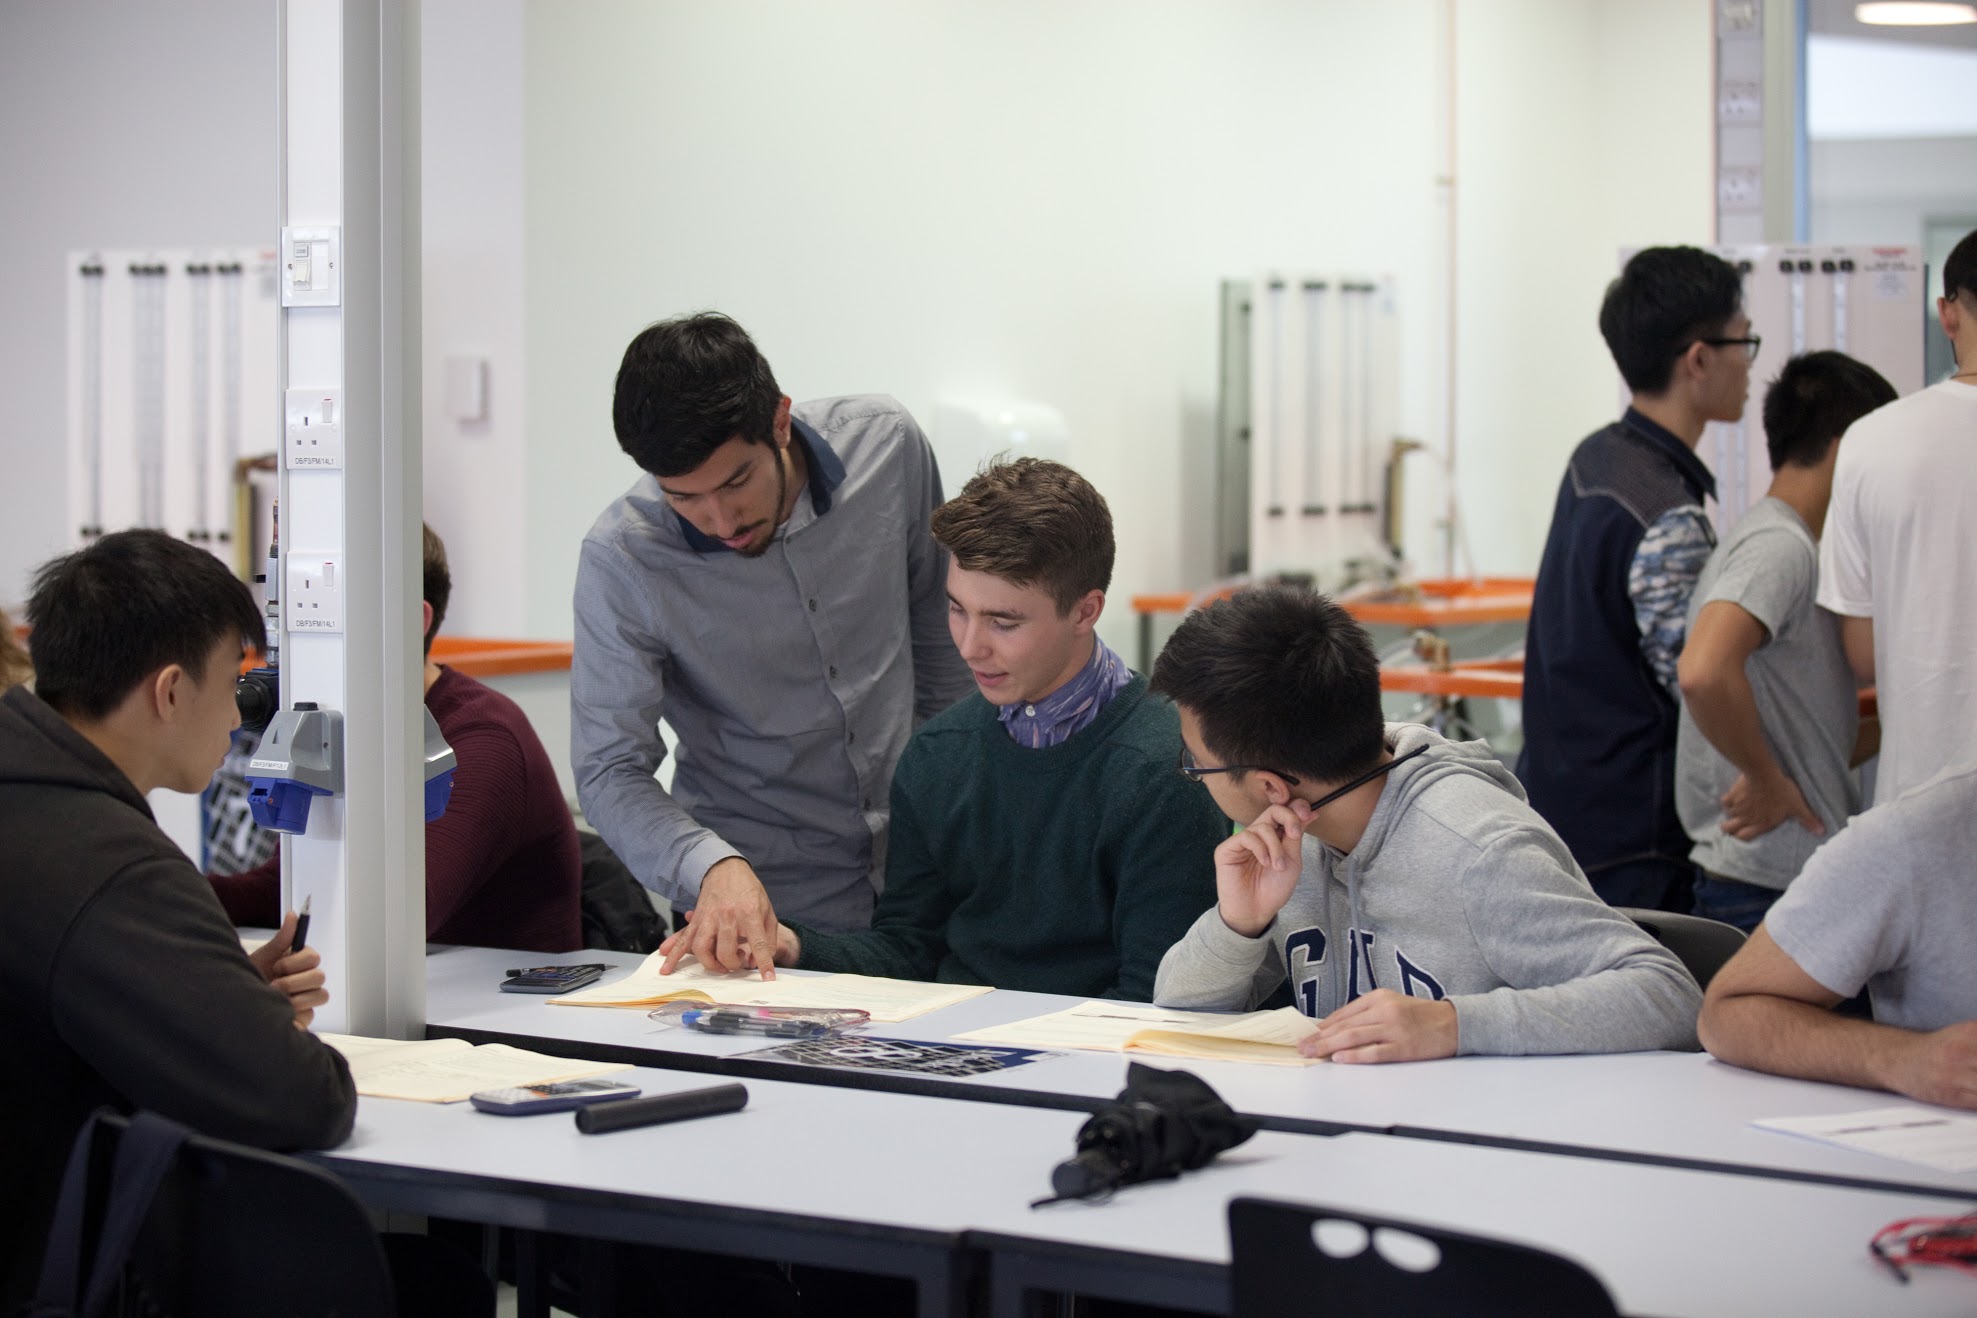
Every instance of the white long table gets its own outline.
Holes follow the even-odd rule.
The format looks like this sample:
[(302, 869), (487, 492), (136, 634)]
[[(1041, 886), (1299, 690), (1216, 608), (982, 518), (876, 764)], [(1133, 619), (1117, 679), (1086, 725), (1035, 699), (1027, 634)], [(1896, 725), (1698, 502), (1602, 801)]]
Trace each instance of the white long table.
[[(1077, 1115), (1009, 1106), (994, 1108), (751, 1079), (748, 1106), (740, 1112), (595, 1136), (578, 1133), (568, 1113), (512, 1118), (481, 1113), (469, 1107), (362, 1098), (353, 1137), (337, 1149), (312, 1156), (374, 1208), (432, 1215), (534, 1231), (829, 1266), (911, 1278), (919, 1285), (921, 1314), (961, 1312), (967, 1278), (963, 1233), (974, 1225), (975, 1186), (993, 1184), (992, 1197), (1037, 1196), (1048, 1190), (1049, 1155), (1068, 1156), (1079, 1121)], [(619, 1075), (653, 1095), (717, 1084), (705, 1075), (641, 1069)], [(1033, 1149), (1040, 1165), (1022, 1166), (1004, 1150)]]
[[(1232, 1105), (1275, 1129), (1320, 1135), (1359, 1131), (1747, 1173), (1871, 1188), (1977, 1195), (1977, 1174), (1946, 1172), (1753, 1128), (1753, 1119), (1847, 1112), (1901, 1101), (1888, 1094), (1751, 1073), (1690, 1052), (1514, 1058), (1468, 1057), (1402, 1065), (1283, 1068), (1234, 1063), (1162, 1061), (1197, 1072)], [(769, 1043), (759, 1037), (703, 1035), (662, 1026), (640, 1011), (549, 1006), (544, 1000), (495, 990), (504, 968), (528, 964), (528, 954), (453, 947), (428, 957), (428, 1022), (433, 1033), (552, 1047), (557, 1051), (677, 1068), (1083, 1111), (1099, 1107), (1123, 1088), (1126, 1059), (1102, 1052), (1069, 1053), (980, 1078), (932, 1080), (736, 1059)], [(873, 1026), (870, 1033), (937, 1042), (969, 1030), (1062, 1009), (1078, 1000), (1042, 994), (994, 992), (902, 1024)], [(629, 968), (638, 956), (588, 951), (555, 960), (593, 960)]]
[[(1327, 1138), (1269, 1131), (1183, 1179), (1129, 1188), (1108, 1202), (1031, 1208), (1080, 1123), (1077, 1113), (750, 1080), (751, 1104), (741, 1113), (602, 1136), (579, 1135), (566, 1115), (500, 1119), (466, 1108), (364, 1099), (352, 1141), (318, 1158), (375, 1206), (582, 1235), (860, 1268), (915, 1278), (924, 1315), (961, 1311), (971, 1266), (986, 1260), (996, 1313), (1019, 1314), (1025, 1288), (1041, 1286), (1225, 1312), (1227, 1305), (1227, 1202), (1239, 1194), (1293, 1200), (1528, 1243), (1578, 1259), (1603, 1280), (1624, 1312), (1726, 1318), (1757, 1313), (1934, 1315), (1970, 1312), (1977, 1286), (1959, 1275), (1919, 1275), (1905, 1287), (1871, 1261), (1865, 1243), (1877, 1228), (1900, 1217), (1962, 1212), (1966, 1201), (1358, 1134)], [(634, 1078), (651, 1093), (706, 1084), (703, 1076), (641, 1070)]]

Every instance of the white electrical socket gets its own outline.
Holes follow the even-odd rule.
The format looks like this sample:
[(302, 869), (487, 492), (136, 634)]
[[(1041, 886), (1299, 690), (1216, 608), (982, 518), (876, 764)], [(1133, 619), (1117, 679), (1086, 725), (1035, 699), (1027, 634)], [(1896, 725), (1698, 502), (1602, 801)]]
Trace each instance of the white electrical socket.
[(312, 227), (286, 227), (282, 230), (280, 291), (282, 307), (340, 305), (341, 261), (340, 226), (316, 226)]
[(285, 464), (291, 470), (342, 469), (344, 460), (344, 436), (343, 391), (339, 389), (308, 389), (290, 388), (285, 394)]
[(1720, 209), (1760, 209), (1763, 202), (1762, 171), (1754, 168), (1724, 168), (1718, 174), (1718, 203)]
[(344, 563), (340, 555), (320, 556), (290, 554), (287, 558), (286, 581), (287, 590), (281, 602), (285, 613), (287, 631), (291, 633), (341, 633), (343, 628)]

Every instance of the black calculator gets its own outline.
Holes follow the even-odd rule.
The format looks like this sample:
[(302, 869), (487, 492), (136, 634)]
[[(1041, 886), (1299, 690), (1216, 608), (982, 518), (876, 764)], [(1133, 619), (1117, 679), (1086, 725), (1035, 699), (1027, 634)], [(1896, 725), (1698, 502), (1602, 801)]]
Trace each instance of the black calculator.
[(608, 967), (597, 963), (544, 966), (526, 969), (509, 969), (507, 978), (498, 985), (501, 990), (508, 992), (547, 994), (563, 994), (589, 985), (601, 977)]

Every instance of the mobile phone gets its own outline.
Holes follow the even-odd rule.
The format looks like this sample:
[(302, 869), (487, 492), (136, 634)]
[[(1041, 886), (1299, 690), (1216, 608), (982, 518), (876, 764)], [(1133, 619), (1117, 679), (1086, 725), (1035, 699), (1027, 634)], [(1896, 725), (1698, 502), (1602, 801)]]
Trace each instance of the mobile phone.
[(498, 984), (501, 991), (527, 993), (561, 994), (587, 985), (599, 979), (609, 967), (598, 963), (545, 966), (527, 969), (512, 969), (508, 971), (509, 978)]
[(581, 1080), (576, 1081), (518, 1087), (498, 1088), (476, 1092), (470, 1095), (470, 1103), (480, 1111), (509, 1116), (528, 1115), (569, 1110), (593, 1104), (637, 1097), (642, 1091), (636, 1086), (609, 1080)]

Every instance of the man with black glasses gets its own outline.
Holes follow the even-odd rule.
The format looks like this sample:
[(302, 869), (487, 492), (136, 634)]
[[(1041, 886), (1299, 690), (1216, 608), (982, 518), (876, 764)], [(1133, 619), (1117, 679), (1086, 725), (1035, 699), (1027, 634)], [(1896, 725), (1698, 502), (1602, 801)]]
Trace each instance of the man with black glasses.
[(1214, 851), (1217, 902), (1161, 960), (1154, 1001), (1165, 1007), (1224, 1011), (1256, 1008), (1289, 978), (1296, 1007), (1316, 1023), (1301, 1052), (1345, 1063), (1380, 1063), (1472, 1054), (1592, 1053), (1694, 1047), (1699, 986), (1675, 957), (1595, 895), (1559, 839), (1525, 803), (1515, 780), (1482, 743), (1453, 743), (1420, 725), (1383, 723), (1377, 662), (1367, 633), (1332, 600), (1300, 587), (1267, 587), (1217, 603), (1183, 621), (1157, 660), (1151, 688), (1176, 702), (1189, 775), (1201, 780), (1226, 815), (1245, 827)]
[(1539, 571), (1528, 630), (1523, 695), (1524, 748), (1517, 770), (1533, 805), (1561, 836), (1601, 897), (1616, 905), (1687, 911), (1695, 874), (1674, 794), (1679, 698), (1677, 670), (1693, 587), (1715, 544), (1703, 503), (1715, 480), (1694, 452), (1708, 422), (1740, 419), (1759, 342), (1743, 309), (1740, 277), (1728, 263), (1696, 248), (1647, 248), (1631, 258), (1605, 295), (1598, 323), (1632, 397), (1623, 418), (1588, 437), (1574, 451), (1561, 484)]

